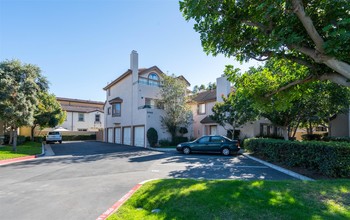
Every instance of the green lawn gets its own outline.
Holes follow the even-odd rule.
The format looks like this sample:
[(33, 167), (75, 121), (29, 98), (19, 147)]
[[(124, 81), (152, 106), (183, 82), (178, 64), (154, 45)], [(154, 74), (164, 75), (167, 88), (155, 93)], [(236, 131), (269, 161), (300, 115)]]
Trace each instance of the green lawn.
[[(294, 219), (298, 220), (307, 219), (350, 219), (350, 180), (333, 180), (308, 182), (298, 181), (255, 181), (221, 180), (213, 181), (181, 179), (169, 179), (167, 180), (158, 180), (146, 183), (113, 215), (108, 219), (183, 219), (187, 220), (222, 219), (279, 219)], [(162, 210), (157, 214), (150, 212), (155, 209)]]
[(40, 154), (42, 153), (41, 143), (33, 142), (27, 142), (25, 143), (17, 146), (17, 152), (13, 152), (12, 150), (12, 146), (8, 146), (0, 147), (0, 160), (8, 159), (26, 156)]

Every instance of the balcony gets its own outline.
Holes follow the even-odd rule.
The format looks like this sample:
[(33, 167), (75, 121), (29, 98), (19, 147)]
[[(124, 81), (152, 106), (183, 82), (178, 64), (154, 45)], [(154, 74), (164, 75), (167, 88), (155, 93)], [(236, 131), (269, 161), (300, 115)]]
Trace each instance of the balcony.
[(155, 80), (143, 77), (139, 77), (138, 83), (141, 84), (151, 86), (157, 87), (161, 87), (162, 86), (162, 82), (158, 80)]

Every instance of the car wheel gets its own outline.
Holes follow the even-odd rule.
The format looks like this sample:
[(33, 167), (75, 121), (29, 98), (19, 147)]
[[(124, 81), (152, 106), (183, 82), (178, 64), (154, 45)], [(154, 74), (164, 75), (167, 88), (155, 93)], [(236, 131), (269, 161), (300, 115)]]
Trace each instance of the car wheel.
[(221, 151), (222, 155), (226, 156), (230, 155), (230, 150), (227, 148), (223, 148)]
[(59, 141), (60, 144), (62, 144), (62, 141)]
[(190, 154), (191, 151), (189, 147), (184, 147), (183, 149), (183, 153), (186, 154)]

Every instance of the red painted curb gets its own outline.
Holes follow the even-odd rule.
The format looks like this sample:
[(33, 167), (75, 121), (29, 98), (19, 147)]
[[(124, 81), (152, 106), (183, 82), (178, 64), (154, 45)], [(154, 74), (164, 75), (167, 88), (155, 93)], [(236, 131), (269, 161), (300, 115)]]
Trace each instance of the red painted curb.
[(33, 159), (37, 157), (38, 156), (35, 155), (31, 156), (27, 156), (15, 158), (10, 159), (0, 160), (0, 165), (11, 164), (9, 163), (24, 161)]
[(112, 214), (119, 209), (121, 205), (131, 197), (142, 185), (143, 184), (138, 184), (134, 187), (126, 194), (114, 204), (113, 205), (113, 206), (106, 210), (103, 214), (99, 216), (96, 220), (104, 220), (106, 219)]

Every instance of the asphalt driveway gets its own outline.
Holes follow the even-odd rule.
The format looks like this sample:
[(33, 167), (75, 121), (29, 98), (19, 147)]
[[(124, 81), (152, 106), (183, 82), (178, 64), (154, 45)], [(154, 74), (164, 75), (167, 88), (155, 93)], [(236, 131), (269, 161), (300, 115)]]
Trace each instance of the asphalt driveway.
[(176, 152), (159, 152), (141, 148), (96, 142), (68, 142), (61, 144), (55, 144), (51, 145), (56, 156), (44, 157), (29, 161), (0, 166), (0, 207), (1, 219), (95, 219), (139, 182), (149, 179), (160, 178), (239, 179), (251, 180), (262, 179), (270, 180), (295, 179), (243, 156), (224, 157), (214, 154), (183, 155)]

